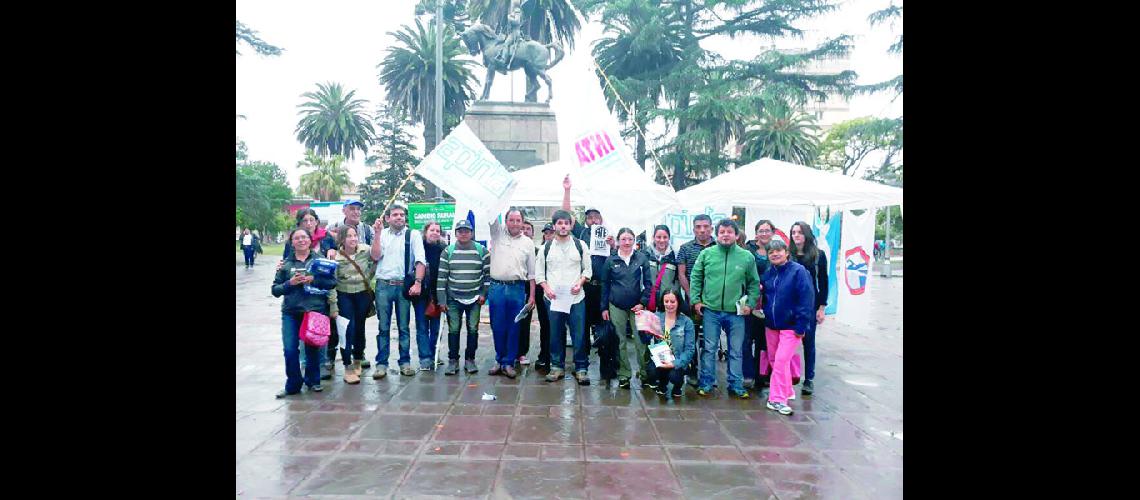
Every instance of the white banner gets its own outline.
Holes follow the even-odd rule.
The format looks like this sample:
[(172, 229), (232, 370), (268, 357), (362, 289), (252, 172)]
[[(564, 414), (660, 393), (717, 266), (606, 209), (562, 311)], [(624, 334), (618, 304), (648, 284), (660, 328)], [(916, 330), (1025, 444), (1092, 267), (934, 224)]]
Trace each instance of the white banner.
[(836, 273), (838, 293), (838, 310), (835, 317), (837, 321), (859, 328), (866, 328), (869, 324), (869, 283), (872, 278), (871, 268), (873, 263), (873, 244), (875, 216), (875, 210), (871, 209), (858, 216), (849, 211), (844, 211), (842, 217), (841, 244), (838, 262), (833, 263), (830, 271)]
[[(700, 214), (708, 215), (712, 221), (711, 238), (716, 239), (716, 225), (719, 220), (732, 217), (732, 204), (720, 204), (718, 205), (707, 205), (693, 206), (666, 213), (663, 218), (658, 224), (663, 224), (670, 228), (671, 244), (673, 250), (679, 252), (681, 246), (686, 243), (692, 241), (696, 238), (693, 229), (693, 218)], [(648, 228), (646, 232), (647, 245), (653, 245), (653, 237), (652, 228)]]
[(457, 204), (463, 204), (474, 212), (477, 219), (489, 220), (506, 209), (513, 192), (517, 185), (517, 181), (463, 122), (458, 125), (421, 163), (416, 169), (416, 173), (438, 186), (456, 199)]

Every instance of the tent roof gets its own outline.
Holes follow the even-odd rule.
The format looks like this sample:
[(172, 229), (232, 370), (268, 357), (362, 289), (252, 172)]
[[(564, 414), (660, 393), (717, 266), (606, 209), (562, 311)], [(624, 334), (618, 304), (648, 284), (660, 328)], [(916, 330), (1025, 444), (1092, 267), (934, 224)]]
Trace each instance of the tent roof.
[(736, 206), (793, 206), (797, 205), (828, 206), (838, 209), (865, 209), (874, 207), (900, 205), (903, 201), (903, 189), (768, 158), (763, 158), (677, 193), (686, 206), (692, 204), (730, 201)]

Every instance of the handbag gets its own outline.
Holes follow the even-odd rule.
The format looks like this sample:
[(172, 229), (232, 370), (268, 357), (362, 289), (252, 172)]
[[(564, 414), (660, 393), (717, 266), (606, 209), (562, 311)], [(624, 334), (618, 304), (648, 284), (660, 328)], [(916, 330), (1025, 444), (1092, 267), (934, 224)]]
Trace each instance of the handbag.
[(370, 278), (364, 274), (362, 270), (352, 257), (349, 257), (342, 249), (341, 252), (352, 265), (361, 275), (364, 279), (364, 284), (368, 295), (370, 299), (370, 305), (365, 317), (368, 318), (376, 315), (375, 294), (370, 285)]
[(299, 338), (306, 346), (313, 347), (325, 347), (328, 343), (330, 332), (330, 321), (329, 317), (321, 313), (313, 311), (304, 312), (304, 314), (299, 331)]
[(425, 308), (425, 317), (434, 319), (439, 318), (442, 313), (440, 306), (436, 302), (434, 297), (432, 297)]

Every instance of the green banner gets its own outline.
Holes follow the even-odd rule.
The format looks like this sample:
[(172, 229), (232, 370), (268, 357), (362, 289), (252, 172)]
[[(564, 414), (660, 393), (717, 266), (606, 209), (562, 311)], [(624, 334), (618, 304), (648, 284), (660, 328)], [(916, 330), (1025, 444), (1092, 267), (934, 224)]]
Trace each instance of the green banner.
[(455, 205), (454, 203), (410, 203), (408, 206), (408, 225), (412, 228), (418, 230), (422, 230), (425, 224), (432, 221), (437, 222), (441, 225), (442, 230), (446, 231), (453, 229)]

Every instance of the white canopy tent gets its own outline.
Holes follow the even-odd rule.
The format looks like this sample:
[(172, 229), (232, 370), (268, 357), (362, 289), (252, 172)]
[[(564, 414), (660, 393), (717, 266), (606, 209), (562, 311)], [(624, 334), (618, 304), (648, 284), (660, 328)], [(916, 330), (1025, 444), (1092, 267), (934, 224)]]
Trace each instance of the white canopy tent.
[[(562, 180), (569, 173), (572, 182), (571, 201), (572, 205), (596, 208), (602, 212), (606, 226), (615, 230), (619, 227), (644, 228), (657, 222), (667, 211), (675, 209), (678, 205), (677, 193), (668, 187), (657, 184), (643, 172), (635, 169), (628, 170), (616, 169), (605, 170), (605, 175), (591, 175), (570, 162), (557, 161), (516, 171), (512, 175), (519, 181), (510, 201), (510, 206), (535, 206), (558, 207), (562, 205), (563, 193)], [(489, 234), (487, 227), (477, 220), (476, 239)], [(465, 217), (469, 208), (456, 203), (456, 219)]]
[(768, 158), (763, 158), (677, 193), (684, 206), (695, 206), (703, 203), (728, 202), (735, 206), (829, 206), (834, 210), (870, 209), (876, 207), (901, 205), (903, 201), (903, 189)]

